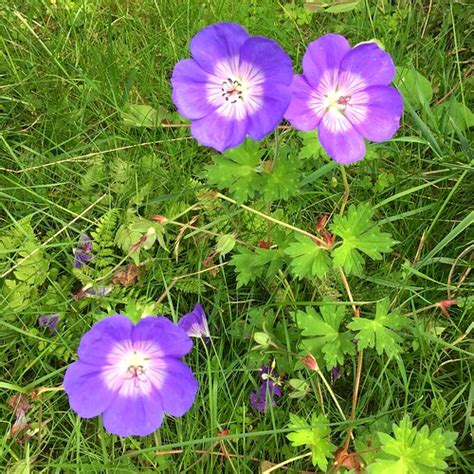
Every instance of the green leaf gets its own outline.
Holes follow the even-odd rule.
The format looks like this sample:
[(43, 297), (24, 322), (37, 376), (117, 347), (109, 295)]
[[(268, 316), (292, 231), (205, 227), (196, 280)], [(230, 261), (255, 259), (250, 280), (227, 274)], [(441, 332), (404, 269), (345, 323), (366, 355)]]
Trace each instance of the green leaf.
[(435, 107), (433, 110), (434, 115), (440, 127), (450, 133), (454, 133), (455, 129), (452, 122), (460, 131), (464, 131), (474, 125), (474, 113), (467, 107), (454, 99), (452, 99)]
[(255, 264), (255, 254), (247, 249), (242, 248), (238, 254), (234, 254), (231, 259), (230, 264), (235, 267), (235, 271), (237, 274), (237, 289), (255, 280), (261, 276), (263, 269), (261, 266)]
[(399, 425), (393, 424), (393, 437), (385, 433), (379, 432), (378, 435), (382, 444), (382, 452), (373, 464), (369, 465), (367, 472), (371, 474), (433, 474), (442, 473), (448, 466), (445, 459), (451, 455), (457, 433), (453, 432), (444, 432), (439, 428), (430, 434), (428, 426), (423, 426), (419, 431), (413, 427), (409, 417), (405, 416)]
[(337, 14), (338, 13), (342, 13), (350, 11), (360, 6), (362, 0), (334, 0), (330, 1), (316, 0), (307, 0), (305, 3), (306, 8), (313, 10), (323, 10), (324, 12)]
[(224, 256), (230, 252), (231, 252), (235, 245), (236, 241), (234, 236), (230, 234), (226, 234), (219, 237), (219, 238), (216, 244), (216, 252), (220, 253), (219, 254), (219, 255)]
[(382, 257), (381, 253), (389, 252), (394, 244), (390, 234), (381, 232), (378, 226), (371, 222), (371, 218), (373, 214), (371, 207), (367, 204), (352, 206), (349, 208), (347, 216), (336, 215), (333, 223), (331, 227), (333, 233), (342, 238), (342, 244), (335, 248), (332, 253), (335, 266), (342, 266), (348, 274), (351, 273), (358, 275), (362, 273), (364, 259), (360, 252), (364, 253), (371, 258), (379, 261)]
[(319, 157), (322, 151), (322, 147), (319, 141), (316, 131), (315, 130), (310, 132), (299, 132), (298, 135), (302, 138), (303, 144), (298, 157), (300, 159), (314, 159)]
[(284, 260), (284, 255), (281, 250), (271, 249), (266, 249), (258, 248), (256, 252), (252, 252), (245, 248), (241, 248), (238, 254), (233, 255), (230, 264), (235, 267), (235, 270), (237, 274), (237, 286), (238, 288), (256, 280), (258, 278), (265, 274), (266, 277), (273, 277), (281, 267)]
[(305, 277), (318, 277), (322, 279), (331, 265), (331, 261), (327, 250), (319, 246), (308, 237), (301, 234), (296, 234), (295, 238), (298, 241), (291, 244), (286, 248), (285, 253), (290, 256), (291, 260), (290, 267), (294, 275), (301, 279)]
[(259, 172), (260, 160), (264, 152), (259, 149), (259, 144), (248, 139), (243, 144), (236, 148), (231, 149), (227, 151), (221, 156), (217, 156), (213, 158), (214, 164), (207, 167), (208, 180), (211, 185), (215, 185), (220, 189), (227, 188), (238, 203), (242, 203), (249, 199), (254, 197), (256, 192), (262, 189), (262, 177)]
[(351, 11), (359, 7), (361, 3), (361, 0), (340, 0), (338, 1), (336, 0), (336, 4), (325, 9), (325, 12), (332, 13), (343, 13)]
[(401, 93), (406, 101), (407, 101), (416, 109), (420, 109), (423, 105), (427, 105), (431, 102), (433, 95), (433, 90), (430, 82), (421, 74), (411, 67), (396, 67), (396, 75), (394, 79), (394, 83)]
[(296, 318), (298, 326), (302, 331), (302, 336), (309, 338), (304, 340), (302, 344), (306, 348), (310, 347), (322, 351), (328, 371), (338, 365), (344, 365), (344, 355), (354, 355), (356, 351), (355, 346), (352, 342), (354, 336), (349, 332), (340, 332), (340, 326), (344, 318), (345, 312), (345, 307), (329, 304), (319, 307), (320, 315), (313, 308), (309, 308), (304, 312), (299, 310), (296, 314)]
[(125, 223), (120, 226), (115, 237), (115, 242), (125, 253), (130, 255), (137, 265), (140, 260), (140, 252), (142, 249), (149, 250), (157, 241), (163, 249), (167, 250), (164, 240), (164, 227), (160, 224), (154, 221), (148, 220), (135, 215), (133, 210), (128, 209)]
[[(16, 279), (34, 287), (41, 286), (47, 279), (50, 266), (45, 250), (40, 244), (31, 225), (31, 216), (28, 216), (15, 223), (15, 227), (4, 231), (0, 239), (0, 272), (3, 272), (13, 264), (17, 265), (13, 273)], [(16, 259), (14, 264), (12, 256), (16, 254)], [(3, 265), (1, 264), (4, 259), (5, 261)]]
[(263, 192), (264, 198), (267, 202), (270, 202), (281, 199), (286, 200), (299, 193), (299, 183), (301, 178), (301, 174), (299, 170), (300, 162), (297, 160), (286, 157), (279, 157), (271, 172), (262, 176), (265, 180)]
[(309, 424), (302, 418), (294, 414), (290, 414), (290, 419), (289, 428), (295, 431), (288, 433), (287, 437), (291, 442), (292, 446), (307, 446), (312, 452), (312, 462), (314, 466), (318, 466), (322, 471), (326, 471), (328, 466), (328, 459), (332, 458), (336, 447), (330, 441), (330, 437), (331, 431), (328, 425), (328, 421), (325, 415), (317, 415), (313, 413), (311, 419), (311, 424)]
[(15, 312), (18, 312), (26, 308), (31, 302), (32, 297), (34, 294), (34, 289), (24, 282), (19, 282), (15, 280), (4, 279), (4, 285), (1, 289), (0, 295), (2, 298), (3, 305)]
[(371, 319), (356, 317), (347, 325), (350, 329), (357, 332), (358, 348), (363, 349), (368, 347), (375, 348), (379, 356), (384, 352), (390, 357), (395, 356), (400, 353), (402, 349), (399, 344), (402, 340), (402, 337), (394, 331), (407, 326), (407, 320), (397, 311), (389, 313), (389, 308), (390, 304), (388, 298), (377, 303), (375, 318)]
[(15, 277), (19, 280), (34, 286), (39, 286), (43, 284), (48, 276), (49, 266), (49, 262), (46, 258), (44, 249), (40, 247), (39, 242), (36, 240), (25, 242), (23, 248), (17, 253), (22, 257), (18, 262), (18, 266), (14, 272)]
[(254, 338), (255, 342), (261, 346), (266, 347), (267, 347), (269, 343), (271, 340), (269, 335), (263, 332), (255, 332), (254, 334)]
[(131, 127), (137, 127), (156, 128), (161, 126), (162, 122), (165, 117), (167, 112), (164, 108), (160, 106), (156, 109), (148, 105), (142, 104), (127, 104), (121, 112), (121, 118), (124, 124)]

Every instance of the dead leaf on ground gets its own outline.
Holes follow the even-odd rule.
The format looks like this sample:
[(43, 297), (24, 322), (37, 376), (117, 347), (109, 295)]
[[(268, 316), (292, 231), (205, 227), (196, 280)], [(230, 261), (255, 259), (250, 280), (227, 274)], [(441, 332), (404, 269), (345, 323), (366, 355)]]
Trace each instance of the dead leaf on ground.
[(347, 469), (353, 469), (356, 474), (360, 474), (363, 472), (362, 469), (359, 455), (355, 452), (348, 452), (345, 448), (341, 448), (336, 451), (335, 456), (334, 466), (340, 467), (344, 467)]
[(141, 270), (137, 265), (133, 264), (129, 264), (126, 266), (121, 268), (113, 275), (112, 280), (112, 284), (117, 285), (119, 284), (125, 287), (131, 286), (135, 284)]

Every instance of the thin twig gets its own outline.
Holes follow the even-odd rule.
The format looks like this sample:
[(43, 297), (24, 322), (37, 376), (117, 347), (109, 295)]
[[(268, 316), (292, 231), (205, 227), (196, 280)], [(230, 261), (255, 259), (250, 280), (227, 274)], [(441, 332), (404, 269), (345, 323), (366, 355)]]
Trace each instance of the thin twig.
[[(202, 450), (193, 450), (193, 452), (197, 454), (210, 455), (221, 457), (232, 458), (236, 458), (254, 461), (257, 462), (261, 462), (259, 458), (248, 457), (244, 455), (229, 453), (225, 453), (212, 451)], [(160, 451), (155, 451), (155, 455), (159, 456), (164, 455), (176, 454), (180, 454), (184, 453), (185, 449), (172, 449), (174, 450)]]
[(321, 379), (326, 387), (340, 414), (344, 421), (348, 421), (338, 401), (332, 388), (318, 366), (317, 366), (315, 370), (318, 375)]
[(227, 201), (239, 206), (244, 209), (261, 217), (269, 221), (281, 226), (289, 229), (306, 236), (322, 247), (327, 248), (327, 244), (322, 240), (313, 234), (304, 230), (287, 223), (279, 220), (257, 210), (243, 204), (239, 204), (234, 200), (218, 192), (214, 195), (219, 198)]
[(262, 471), (262, 474), (268, 474), (278, 469), (298, 460), (308, 457), (312, 455), (312, 452), (309, 452), (302, 455), (296, 456), (274, 465), (272, 467)]
[(8, 168), (0, 167), (0, 171), (7, 172), (15, 174), (19, 174), (27, 172), (41, 169), (56, 165), (72, 162), (79, 162), (86, 161), (90, 158), (101, 155), (125, 150), (139, 147), (158, 144), (163, 143), (167, 143), (171, 141), (177, 141), (189, 139), (187, 137), (185, 138), (180, 138), (146, 142), (132, 145), (128, 145), (107, 150), (103, 150), (95, 152), (91, 152), (87, 154), (55, 161), (22, 169), (12, 169)]

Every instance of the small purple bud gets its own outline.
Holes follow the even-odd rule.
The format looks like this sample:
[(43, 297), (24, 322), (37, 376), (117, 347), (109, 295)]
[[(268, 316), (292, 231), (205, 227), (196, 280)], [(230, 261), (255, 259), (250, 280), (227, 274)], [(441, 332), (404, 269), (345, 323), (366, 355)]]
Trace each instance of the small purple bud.
[(73, 251), (74, 255), (73, 267), (78, 269), (82, 267), (86, 263), (93, 259), (92, 248), (92, 241), (89, 235), (85, 234), (80, 237), (79, 242), (79, 247)]
[(43, 328), (47, 328), (50, 332), (51, 336), (57, 333), (57, 326), (60, 319), (60, 318), (59, 314), (52, 314), (50, 315), (43, 315), (38, 318), (38, 323), (39, 327)]
[(332, 368), (330, 372), (331, 384), (334, 385), (341, 376), (340, 369), (336, 366)]
[(88, 289), (84, 292), (86, 296), (95, 296), (102, 297), (106, 296), (112, 291), (113, 287), (109, 286), (101, 286), (96, 289), (90, 288)]
[(80, 238), (79, 241), (79, 245), (82, 250), (86, 252), (92, 252), (93, 245), (91, 237), (87, 234), (83, 234)]

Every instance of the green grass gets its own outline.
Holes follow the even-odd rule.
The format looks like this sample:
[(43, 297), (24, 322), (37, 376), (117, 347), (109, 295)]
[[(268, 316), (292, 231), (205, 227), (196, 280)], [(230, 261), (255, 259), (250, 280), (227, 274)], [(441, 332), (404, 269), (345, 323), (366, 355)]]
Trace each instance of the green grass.
[[(258, 472), (259, 461), (278, 463), (305, 452), (290, 446), (286, 437), (289, 411), (308, 418), (313, 409), (329, 415), (335, 445), (342, 445), (347, 427), (323, 385), (321, 403), (317, 379), (290, 354), (253, 350), (252, 332), (262, 330), (262, 321), (275, 317), (274, 334), (280, 346), (295, 352), (298, 336), (291, 314), (308, 304), (318, 305), (328, 295), (351, 308), (337, 274), (322, 281), (297, 280), (286, 267), (275, 276), (238, 288), (234, 268), (227, 263), (211, 274), (202, 263), (214, 250), (217, 236), (232, 233), (250, 249), (260, 240), (277, 238), (282, 229), (231, 203), (206, 198), (206, 166), (212, 162), (213, 151), (200, 147), (185, 128), (155, 129), (126, 127), (121, 119), (125, 103), (165, 107), (171, 122), (181, 122), (172, 105), (169, 79), (176, 61), (189, 56), (189, 39), (204, 26), (222, 20), (240, 22), (252, 33), (276, 39), (289, 53), (298, 72), (307, 43), (327, 32), (343, 33), (354, 44), (377, 37), (400, 66), (413, 66), (431, 81), (434, 91), (431, 106), (448, 94), (469, 106), (472, 79), (469, 75), (472, 20), (465, 12), (469, 5), (446, 1), (363, 2), (358, 10), (336, 15), (316, 11), (302, 26), (292, 12), (303, 14), (302, 2), (255, 1), (140, 0), (29, 1), (7, 2), (0, 14), (0, 239), (11, 239), (0, 247), (0, 308), (0, 364), (2, 368), (0, 416), (0, 467), (6, 472)], [(368, 263), (364, 276), (348, 278), (356, 301), (365, 309), (386, 295), (412, 321), (413, 331), (405, 334), (402, 363), (370, 351), (365, 354), (354, 433), (361, 440), (377, 431), (387, 431), (408, 412), (416, 425), (459, 432), (455, 452), (448, 462), (451, 472), (472, 472), (472, 408), (474, 389), (472, 373), (472, 303), (464, 304), (473, 288), (468, 273), (472, 252), (472, 155), (469, 150), (469, 131), (446, 132), (428, 109), (406, 109), (398, 140), (372, 148), (367, 159), (347, 169), (351, 190), (349, 203), (371, 202), (382, 225), (399, 242), (383, 261)], [(209, 348), (200, 343), (187, 358), (201, 384), (195, 405), (181, 420), (168, 417), (158, 432), (151, 437), (122, 439), (105, 433), (98, 419), (80, 420), (69, 408), (65, 394), (59, 390), (65, 368), (73, 360), (80, 337), (99, 317), (122, 310), (134, 300), (142, 307), (153, 304), (156, 311), (176, 319), (200, 300), (206, 310), (213, 338)], [(118, 226), (125, 221), (128, 208), (147, 218), (154, 213), (197, 228), (166, 225), (166, 250), (156, 246), (149, 251), (139, 282), (129, 288), (115, 287), (109, 298), (74, 301), (70, 295), (90, 280), (108, 283), (115, 268), (132, 261), (113, 242)], [(320, 158), (303, 162), (306, 185), (288, 201), (246, 203), (252, 207), (311, 232), (319, 214), (338, 212), (344, 188), (337, 167), (312, 177), (326, 162)], [(262, 416), (251, 409), (248, 394), (258, 386), (257, 367), (276, 358), (279, 372), (307, 380), (312, 391), (301, 400), (291, 398), (288, 383), (277, 406)], [(9, 396), (46, 387), (28, 411), (31, 439), (22, 442), (8, 435), (15, 418), (7, 404)], [(89, 274), (72, 273), (72, 252), (81, 233), (98, 232), (99, 257)], [(356, 358), (347, 361), (333, 389), (345, 414), (350, 414)], [(62, 317), (56, 337), (37, 327), (37, 316), (59, 312)], [(281, 147), (296, 157), (301, 141), (295, 131), (283, 131), (277, 136)], [(448, 298), (448, 289), (463, 304), (451, 307), (448, 318), (437, 307), (416, 311)], [(19, 268), (30, 273), (28, 286), (10, 290), (5, 286)], [(40, 250), (25, 264), (20, 264), (25, 243)], [(310, 468), (307, 458), (290, 464), (296, 471)], [(231, 459), (202, 452), (219, 452), (224, 445)], [(266, 146), (274, 147), (275, 134), (265, 139)], [(157, 451), (183, 450), (173, 455)]]

